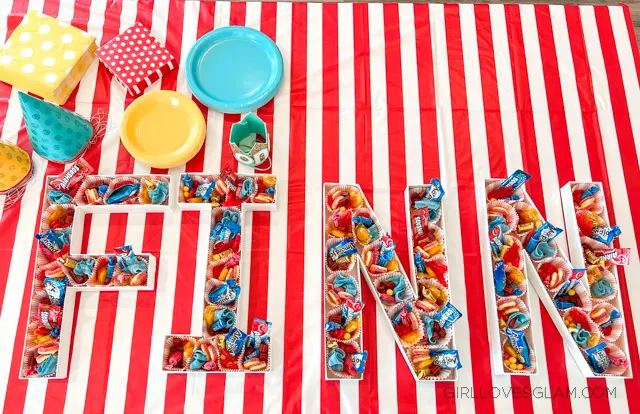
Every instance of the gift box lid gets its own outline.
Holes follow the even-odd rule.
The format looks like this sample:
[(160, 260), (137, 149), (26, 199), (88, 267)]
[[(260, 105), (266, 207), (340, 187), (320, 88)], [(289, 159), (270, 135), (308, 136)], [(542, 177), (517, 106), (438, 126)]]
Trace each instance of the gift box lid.
[[(23, 19), (0, 51), (0, 80), (59, 104), (63, 104), (77, 84), (81, 76), (89, 65), (91, 56), (87, 65), (87, 54), (91, 55), (95, 49), (95, 38), (87, 33), (62, 21), (30, 9)], [(73, 72), (76, 66), (82, 66), (82, 72), (79, 76)]]
[(176, 60), (172, 54), (156, 40), (146, 27), (139, 23), (137, 23), (96, 50), (96, 54), (98, 58), (114, 75), (132, 95), (139, 95), (149, 86), (176, 67)]

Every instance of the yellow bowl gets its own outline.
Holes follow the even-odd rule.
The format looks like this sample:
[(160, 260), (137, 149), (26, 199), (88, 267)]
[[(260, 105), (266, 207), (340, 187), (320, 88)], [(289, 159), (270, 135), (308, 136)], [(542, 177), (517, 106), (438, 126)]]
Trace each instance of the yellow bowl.
[(197, 105), (188, 96), (172, 91), (156, 91), (144, 95), (134, 101), (125, 111), (120, 127), (121, 138), (124, 146), (135, 159), (148, 166), (158, 168), (171, 168), (185, 163), (196, 155), (204, 143), (206, 131), (205, 119)]

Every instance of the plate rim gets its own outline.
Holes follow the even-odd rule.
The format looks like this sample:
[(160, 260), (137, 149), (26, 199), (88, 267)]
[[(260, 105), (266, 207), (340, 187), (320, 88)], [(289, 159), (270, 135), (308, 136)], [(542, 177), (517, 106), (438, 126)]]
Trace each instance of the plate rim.
[[(253, 111), (263, 106), (267, 103), (275, 96), (283, 81), (284, 75), (284, 62), (281, 51), (277, 45), (269, 36), (258, 30), (245, 26), (233, 25), (235, 26), (227, 26), (211, 30), (198, 39), (189, 50), (185, 64), (185, 73), (188, 87), (196, 98), (206, 106), (219, 112), (224, 113), (235, 114)], [(238, 32), (243, 33), (243, 38), (248, 33), (262, 38), (271, 45), (276, 54), (276, 69), (279, 69), (279, 76), (272, 89), (269, 93), (258, 96), (249, 102), (245, 101), (240, 104), (229, 104), (225, 101), (218, 100), (205, 93), (197, 84), (196, 78), (193, 73), (193, 69), (196, 51), (211, 38), (226, 32)]]
[[(125, 148), (133, 158), (148, 166), (155, 168), (173, 168), (187, 162), (195, 156), (202, 147), (206, 138), (206, 125), (204, 117), (195, 102), (188, 96), (177, 91), (165, 90), (157, 90), (143, 95), (134, 100), (124, 111), (119, 130), (122, 143)], [(193, 155), (189, 152), (173, 161), (167, 160), (167, 156), (163, 156), (157, 163), (148, 153), (139, 151), (139, 147), (133, 145), (130, 137), (126, 132), (126, 125), (128, 125), (132, 113), (152, 97), (165, 94), (169, 97), (175, 97), (186, 102), (185, 104), (191, 106), (190, 110), (184, 111), (180, 111), (191, 117), (196, 114), (195, 118), (197, 123), (198, 128), (199, 144), (195, 146)], [(175, 160), (181, 161), (176, 164)]]

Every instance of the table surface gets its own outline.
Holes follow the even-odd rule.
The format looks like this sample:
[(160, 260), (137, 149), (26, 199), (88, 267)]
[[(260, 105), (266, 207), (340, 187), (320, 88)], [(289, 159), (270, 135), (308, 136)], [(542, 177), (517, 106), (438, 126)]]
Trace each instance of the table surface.
[[(251, 237), (243, 243), (252, 258), (240, 305), (241, 327), (255, 316), (273, 321), (273, 372), (265, 376), (223, 375), (166, 375), (161, 372), (162, 341), (166, 334), (199, 333), (202, 289), (193, 282), (204, 270), (205, 250), (196, 243), (204, 222), (199, 212), (137, 215), (93, 215), (83, 244), (89, 252), (105, 252), (126, 242), (159, 258), (156, 291), (136, 293), (82, 293), (76, 316), (69, 379), (53, 381), (18, 380), (33, 274), (33, 258), (45, 175), (62, 173), (64, 166), (49, 164), (33, 153), (36, 174), (20, 204), (2, 210), (0, 246), (0, 405), (6, 413), (107, 412), (321, 412), (539, 412), (640, 412), (640, 369), (633, 317), (640, 317), (640, 302), (628, 299), (640, 295), (638, 251), (640, 215), (631, 216), (631, 205), (640, 206), (640, 121), (639, 56), (628, 11), (623, 7), (501, 5), (319, 4), (82, 0), (17, 0), (0, 2), (0, 39), (9, 35), (29, 7), (71, 22), (105, 42), (138, 20), (183, 61), (194, 40), (216, 27), (245, 24), (261, 30), (277, 41), (285, 61), (285, 80), (276, 98), (258, 112), (267, 122), (273, 138), (273, 172), (279, 178), (279, 203), (276, 213), (253, 213)], [(480, 255), (475, 183), (486, 177), (503, 177), (518, 167), (534, 175), (526, 189), (551, 222), (563, 226), (559, 187), (572, 180), (603, 182), (612, 222), (623, 227), (620, 245), (632, 248), (632, 263), (620, 271), (635, 380), (584, 379), (566, 350), (546, 311), (533, 299), (532, 316), (540, 374), (530, 378), (491, 375)], [(445, 212), (453, 303), (466, 315), (456, 326), (456, 340), (464, 366), (456, 383), (414, 383), (367, 288), (364, 292), (364, 345), (370, 354), (363, 381), (323, 381), (322, 346), (322, 183), (326, 181), (359, 182), (385, 227), (391, 230), (405, 268), (409, 268), (403, 193), (407, 183), (421, 183), (440, 175), (447, 191)], [(119, 145), (118, 123), (131, 99), (104, 67), (95, 62), (65, 106), (89, 118), (102, 110), (111, 118), (105, 138), (85, 155), (100, 174), (149, 172)], [(230, 126), (239, 116), (219, 114), (201, 107), (208, 121), (208, 138), (202, 151), (186, 165), (186, 171), (218, 171), (227, 164), (245, 173), (253, 170), (235, 163), (227, 143)], [(30, 149), (15, 89), (2, 83), (0, 93), (1, 138)], [(189, 92), (182, 69), (150, 87)], [(583, 398), (587, 385), (599, 398)], [(177, 179), (184, 166), (167, 171)], [(574, 399), (565, 390), (576, 387)], [(536, 398), (526, 397), (529, 388)]]

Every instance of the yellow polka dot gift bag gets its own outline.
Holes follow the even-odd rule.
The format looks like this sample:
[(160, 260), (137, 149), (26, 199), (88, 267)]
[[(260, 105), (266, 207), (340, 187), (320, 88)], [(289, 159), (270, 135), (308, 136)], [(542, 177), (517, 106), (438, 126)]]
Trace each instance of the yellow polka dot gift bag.
[(66, 23), (32, 10), (30, 10), (0, 51), (0, 80), (32, 93), (57, 104), (64, 104), (92, 62), (96, 48), (95, 37), (89, 35), (85, 32)]

